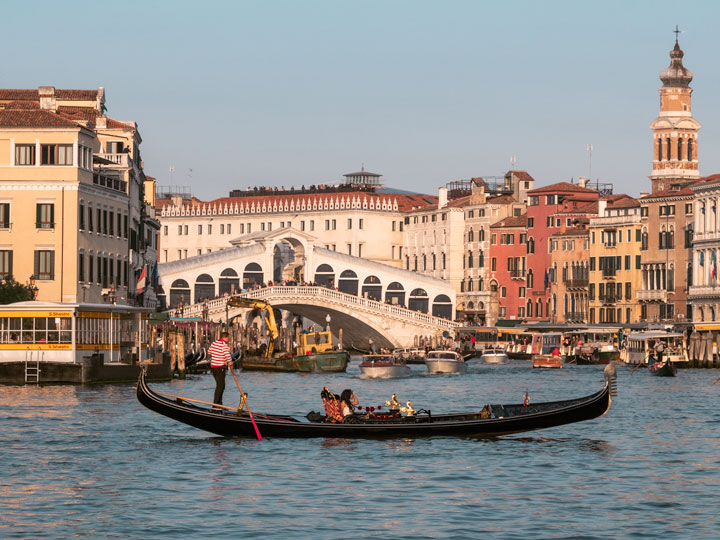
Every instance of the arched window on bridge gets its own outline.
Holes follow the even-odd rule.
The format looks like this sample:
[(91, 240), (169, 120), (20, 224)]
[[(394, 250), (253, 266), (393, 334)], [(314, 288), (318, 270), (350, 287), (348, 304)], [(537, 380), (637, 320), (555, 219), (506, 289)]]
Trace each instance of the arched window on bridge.
[(338, 287), (339, 291), (349, 294), (357, 296), (358, 292), (358, 279), (357, 275), (354, 271), (350, 270), (344, 270), (340, 275), (338, 282)]
[(202, 274), (196, 278), (194, 289), (194, 303), (200, 302), (205, 299), (211, 299), (215, 297), (215, 286), (213, 278), (208, 274)]
[(386, 303), (394, 305), (405, 306), (405, 294), (404, 287), (400, 283), (396, 282), (391, 282), (386, 289), (385, 298)]
[(170, 298), (169, 307), (173, 308), (181, 304), (188, 305), (190, 302), (190, 296), (191, 290), (189, 284), (184, 279), (177, 279), (172, 284), (170, 290)]
[(231, 268), (226, 268), (221, 273), (219, 281), (219, 295), (222, 296), (226, 293), (230, 295), (240, 290), (239, 277), (236, 271)]
[(440, 317), (448, 320), (452, 320), (452, 303), (450, 299), (447, 295), (437, 295), (433, 301), (432, 310), (432, 315), (436, 317)]
[(362, 296), (372, 300), (378, 301), (382, 302), (382, 288), (380, 280), (377, 276), (372, 275), (365, 278), (363, 283), (362, 290)]
[(429, 299), (426, 291), (422, 289), (418, 288), (413, 290), (410, 294), (408, 303), (408, 307), (410, 310), (419, 311), (423, 313), (428, 313), (428, 309)]
[(263, 276), (263, 272), (261, 266), (256, 263), (250, 263), (244, 268), (243, 279), (243, 288), (247, 288), (251, 287), (255, 284), (262, 285), (264, 280)]
[(330, 265), (326, 264), (322, 264), (317, 267), (314, 276), (314, 281), (320, 286), (331, 288), (335, 288), (335, 274), (334, 270)]

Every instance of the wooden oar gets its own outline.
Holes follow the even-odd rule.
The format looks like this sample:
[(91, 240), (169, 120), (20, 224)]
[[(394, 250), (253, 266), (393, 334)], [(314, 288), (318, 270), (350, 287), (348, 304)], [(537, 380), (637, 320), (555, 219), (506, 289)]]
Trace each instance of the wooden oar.
[(643, 367), (647, 367), (646, 364), (642, 363), (640, 363), (629, 373), (631, 374), (635, 372), (638, 368)]
[(712, 384), (713, 385), (717, 383), (719, 380), (720, 382), (720, 376), (719, 378), (715, 380)]
[(252, 423), (256, 433), (258, 440), (262, 440), (262, 437), (256, 424), (253, 415), (247, 402), (247, 394), (244, 393), (240, 385), (237, 377), (231, 365), (230, 370), (234, 378), (240, 392), (241, 396), (241, 409), (243, 403), (247, 408), (248, 412)]

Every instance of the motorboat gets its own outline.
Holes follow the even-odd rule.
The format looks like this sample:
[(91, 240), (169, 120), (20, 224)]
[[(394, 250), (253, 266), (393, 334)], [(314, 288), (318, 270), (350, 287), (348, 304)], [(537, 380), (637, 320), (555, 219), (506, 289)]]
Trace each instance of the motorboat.
[(425, 363), (430, 374), (448, 374), (463, 373), (467, 371), (467, 365), (462, 355), (454, 351), (444, 350), (442, 351), (428, 351), (425, 357)]
[(396, 378), (409, 376), (411, 373), (411, 368), (400, 358), (396, 356), (388, 354), (371, 354), (363, 356), (359, 367), (363, 376), (369, 378)]
[(487, 348), (483, 350), (480, 358), (483, 363), (490, 364), (501, 364), (505, 363), (508, 359), (507, 353), (503, 349), (495, 348)]
[(563, 361), (560, 356), (548, 355), (537, 355), (532, 358), (532, 368), (557, 369), (563, 367)]

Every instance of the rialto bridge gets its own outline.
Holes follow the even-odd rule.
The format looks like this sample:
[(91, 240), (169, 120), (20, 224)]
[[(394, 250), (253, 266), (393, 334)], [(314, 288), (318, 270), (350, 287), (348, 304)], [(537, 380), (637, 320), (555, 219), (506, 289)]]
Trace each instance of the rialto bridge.
[(206, 302), (210, 319), (219, 320), (240, 315), (244, 310), (236, 308), (225, 312), (225, 296), (235, 294), (262, 299), (275, 307), (306, 318), (324, 328), (329, 314), (333, 333), (342, 327), (344, 345), (366, 346), (370, 337), (380, 346), (411, 346), (415, 336), (439, 335), (454, 328), (455, 290), (445, 281), (316, 246), (314, 236), (290, 228), (244, 236), (231, 242), (232, 247), (223, 250), (162, 264), (158, 267), (161, 283), (160, 297), (170, 309), (183, 305), (183, 316), (199, 315)]

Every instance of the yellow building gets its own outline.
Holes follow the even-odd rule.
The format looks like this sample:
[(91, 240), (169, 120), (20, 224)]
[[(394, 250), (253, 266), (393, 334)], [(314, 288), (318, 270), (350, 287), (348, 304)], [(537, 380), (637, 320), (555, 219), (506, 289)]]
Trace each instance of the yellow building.
[(639, 200), (627, 198), (609, 204), (604, 200), (599, 201), (598, 217), (590, 219), (589, 229), (589, 282), (588, 286), (589, 308), (589, 323), (631, 323), (638, 322), (640, 318), (640, 308), (637, 298), (637, 293), (642, 284), (641, 263), (640, 255), (642, 228)]
[(145, 178), (139, 156), (140, 137), (134, 122), (119, 122), (105, 116), (104, 90), (62, 90), (51, 87), (41, 87), (37, 90), (0, 90), (0, 208), (2, 212), (0, 227), (0, 279), (11, 275), (21, 283), (35, 277), (39, 300), (58, 302), (95, 302), (140, 303), (153, 306), (154, 294), (136, 295), (135, 272), (144, 267), (152, 268), (158, 223), (148, 215), (143, 186)]

